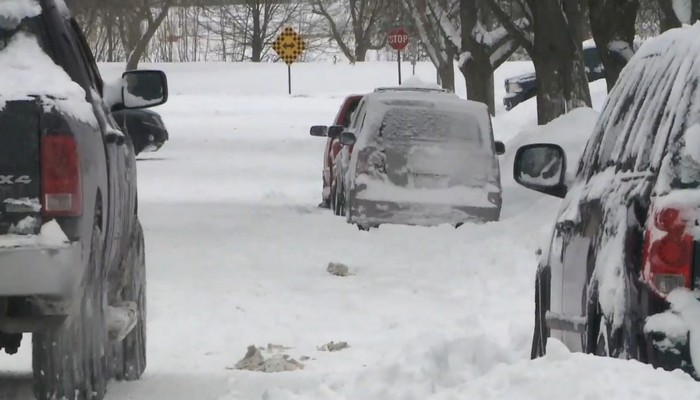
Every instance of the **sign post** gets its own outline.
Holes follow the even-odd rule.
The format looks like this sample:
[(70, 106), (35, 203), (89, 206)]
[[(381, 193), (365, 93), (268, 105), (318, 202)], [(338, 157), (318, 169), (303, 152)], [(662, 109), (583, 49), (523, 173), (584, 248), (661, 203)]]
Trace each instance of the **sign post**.
[(403, 27), (399, 27), (390, 31), (387, 35), (387, 42), (393, 49), (397, 50), (398, 68), (398, 80), (400, 85), (402, 81), (401, 76), (401, 54), (402, 50), (406, 48), (409, 43), (410, 38), (407, 32)]
[(292, 91), (291, 80), (291, 66), (301, 55), (306, 49), (306, 45), (304, 42), (302, 37), (291, 27), (287, 27), (283, 31), (272, 44), (273, 49), (287, 65), (288, 69), (288, 92), (291, 96)]

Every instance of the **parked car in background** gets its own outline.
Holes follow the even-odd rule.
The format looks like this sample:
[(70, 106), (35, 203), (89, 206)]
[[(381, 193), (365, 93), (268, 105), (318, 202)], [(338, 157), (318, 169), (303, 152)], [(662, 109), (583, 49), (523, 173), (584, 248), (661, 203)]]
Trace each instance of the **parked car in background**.
[(327, 139), (323, 157), (323, 167), (322, 178), (323, 180), (322, 201), (319, 207), (335, 209), (334, 201), (336, 197), (335, 169), (334, 165), (340, 150), (340, 144), (337, 139), (339, 135), (350, 123), (352, 114), (356, 109), (363, 95), (351, 95), (346, 97), (341, 105), (331, 126), (319, 125), (311, 127), (310, 132), (311, 136), (326, 137)]
[(574, 182), (564, 182), (568, 158), (557, 144), (531, 144), (518, 149), (514, 165), (515, 180), (533, 190), (564, 198), (555, 223), (549, 246), (542, 254), (535, 278), (535, 323), (532, 346), (532, 358), (545, 354), (547, 338), (558, 338), (571, 350), (613, 357), (634, 359), (668, 369), (682, 368), (698, 377), (691, 359), (692, 335), (700, 335), (700, 331), (691, 331), (700, 321), (700, 231), (700, 59), (700, 25), (669, 31), (643, 45), (625, 68), (613, 90), (582, 156)]
[(158, 151), (169, 138), (169, 134), (160, 115), (152, 110), (142, 109), (125, 109), (111, 113), (123, 132), (127, 133), (131, 137), (136, 155), (142, 152), (153, 152)]
[(62, 0), (6, 1), (0, 9), (0, 95), (3, 105), (0, 115), (0, 280), (0, 350), (14, 355), (31, 332), (33, 387), (36, 399), (103, 399), (110, 379), (135, 380), (140, 378), (146, 367), (146, 285), (144, 237), (138, 214), (135, 152), (130, 138), (121, 131), (111, 115), (113, 108), (141, 108), (163, 104), (168, 97), (166, 76), (160, 71), (128, 71), (116, 85), (104, 84), (85, 37)]
[[(519, 104), (537, 95), (537, 79), (536, 75), (533, 71), (532, 73), (525, 74), (509, 78), (505, 80), (505, 85), (506, 95), (503, 100), (506, 110), (510, 110)], [(597, 80), (605, 78), (605, 71), (597, 49), (593, 41), (588, 41), (584, 43), (583, 56), (586, 73), (589, 82), (593, 82)]]
[[(501, 206), (500, 168), (496, 155), (505, 152), (504, 144), (494, 141), (490, 118), (486, 106), (480, 103), (464, 100), (453, 94), (435, 90), (400, 88), (396, 90), (379, 90), (367, 95), (361, 100), (352, 123), (339, 139), (343, 147), (338, 168), (338, 208), (348, 221), (364, 230), (387, 223), (415, 225), (460, 224), (473, 221), (495, 221), (499, 219)], [(350, 153), (347, 148), (354, 145), (354, 150)]]

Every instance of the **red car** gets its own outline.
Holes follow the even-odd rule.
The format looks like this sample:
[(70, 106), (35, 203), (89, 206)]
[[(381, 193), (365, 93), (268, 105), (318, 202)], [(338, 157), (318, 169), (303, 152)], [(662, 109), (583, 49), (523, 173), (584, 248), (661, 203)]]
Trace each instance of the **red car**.
[(350, 125), (352, 116), (364, 95), (349, 95), (343, 102), (336, 116), (332, 126), (319, 125), (311, 127), (310, 132), (311, 136), (324, 137), (328, 138), (324, 152), (323, 167), (323, 182), (322, 201), (320, 207), (335, 209), (334, 204), (336, 183), (335, 185), (335, 160), (340, 151), (341, 147), (337, 137)]

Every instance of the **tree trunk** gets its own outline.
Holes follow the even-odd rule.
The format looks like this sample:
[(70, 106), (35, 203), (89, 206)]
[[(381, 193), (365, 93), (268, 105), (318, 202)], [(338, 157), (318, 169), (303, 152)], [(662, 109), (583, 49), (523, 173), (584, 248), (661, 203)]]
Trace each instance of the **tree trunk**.
[(440, 81), (440, 85), (445, 89), (455, 92), (455, 79), (454, 62), (447, 62), (437, 66), (438, 77)]
[(476, 40), (474, 30), (480, 25), (479, 14), (483, 16), (483, 12), (479, 13), (479, 8), (483, 8), (484, 5), (479, 3), (475, 0), (460, 0), (460, 20), (462, 28), (461, 35), (461, 50), (463, 54), (469, 54), (464, 60), (460, 62), (460, 69), (465, 79), (467, 88), (467, 98), (470, 100), (481, 102), (487, 105), (490, 114), (495, 116), (495, 100), (493, 78), (493, 67), (488, 50), (486, 45)]
[[(592, 33), (604, 68), (608, 92), (612, 90), (622, 70), (629, 60), (634, 51), (634, 38), (636, 30), (635, 23), (640, 0), (607, 1), (603, 0), (589, 0)], [(621, 44), (627, 45), (626, 50)]]
[(261, 27), (261, 10), (258, 8), (253, 8), (252, 13), (253, 25), (251, 37), (251, 62), (260, 62), (262, 57), (264, 39), (263, 34)]
[(674, 11), (673, 6), (673, 0), (658, 0), (659, 5), (661, 10), (660, 23), (660, 29), (662, 33), (670, 29), (676, 28), (681, 26), (681, 23)]
[(134, 49), (130, 54), (127, 64), (126, 71), (138, 69), (138, 64), (145, 54), (150, 41), (168, 14), (171, 4), (170, 2), (166, 2), (160, 12), (156, 19), (150, 22), (146, 31), (140, 38)]
[(691, 24), (700, 21), (700, 0), (692, 0), (692, 17)]
[(575, 108), (587, 106), (591, 106), (590, 92), (580, 49), (581, 45), (570, 29), (569, 23), (561, 8), (558, 0), (537, 0), (537, 4), (533, 8), (534, 32), (534, 50), (533, 61), (536, 70), (538, 90), (537, 98), (538, 108), (538, 124), (544, 125)]
[(352, 60), (353, 64), (355, 62), (362, 62), (366, 61), (366, 55), (369, 49), (369, 47), (366, 43), (360, 42), (356, 44), (354, 54), (354, 60)]
[(495, 106), (494, 83), (493, 69), (487, 54), (476, 55), (480, 52), (472, 53), (472, 57), (461, 65), (460, 69), (466, 81), (467, 95), (468, 99), (486, 104), (491, 115), (495, 115)]

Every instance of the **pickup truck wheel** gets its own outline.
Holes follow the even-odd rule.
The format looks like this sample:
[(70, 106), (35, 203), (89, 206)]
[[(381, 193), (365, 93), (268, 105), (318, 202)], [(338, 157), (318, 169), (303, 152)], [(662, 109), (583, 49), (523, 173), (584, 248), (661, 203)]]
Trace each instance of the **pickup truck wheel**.
[(106, 292), (104, 288), (105, 277), (102, 265), (102, 248), (100, 227), (94, 226), (90, 256), (85, 276), (82, 283), (83, 297), (60, 327), (34, 334), (32, 358), (35, 396), (39, 400), (62, 399), (79, 399), (100, 400), (104, 398), (109, 377), (105, 355), (107, 344), (107, 330), (105, 318)]
[(114, 345), (113, 362), (115, 377), (118, 380), (132, 381), (140, 379), (146, 367), (146, 320), (147, 316), (146, 291), (145, 244), (142, 226), (137, 218), (132, 235), (128, 252), (124, 260), (125, 264), (125, 271), (127, 275), (126, 284), (121, 293), (121, 300), (125, 302), (134, 302), (137, 306), (138, 314), (136, 326), (122, 341)]

